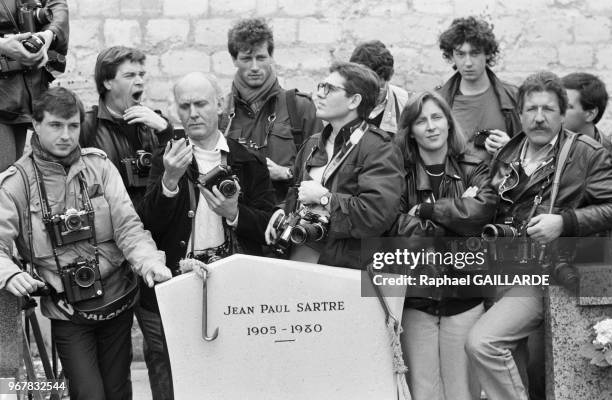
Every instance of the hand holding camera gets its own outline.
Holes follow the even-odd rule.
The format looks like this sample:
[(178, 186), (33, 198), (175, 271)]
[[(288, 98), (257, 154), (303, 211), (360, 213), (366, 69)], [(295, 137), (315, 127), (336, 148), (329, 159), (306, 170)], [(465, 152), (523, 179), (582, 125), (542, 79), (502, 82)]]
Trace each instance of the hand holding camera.
[(42, 53), (37, 52), (33, 53), (29, 51), (24, 45), (23, 42), (29, 40), (33, 37), (32, 33), (27, 32), (10, 36), (6, 36), (0, 39), (0, 54), (9, 58), (17, 61), (24, 66), (30, 67), (39, 64), (43, 56)]
[(36, 279), (26, 272), (21, 272), (11, 278), (6, 284), (5, 288), (11, 293), (16, 296), (27, 296), (41, 290), (47, 286), (43, 281)]
[(235, 175), (233, 175), (231, 168), (223, 165), (219, 165), (208, 172), (200, 176), (198, 180), (198, 186), (202, 194), (206, 200), (210, 209), (220, 216), (225, 217), (228, 221), (232, 221), (236, 218), (238, 211), (238, 194), (240, 191), (240, 186)]
[[(509, 142), (510, 138), (506, 132), (496, 129), (491, 130), (481, 131), (477, 133), (483, 132), (487, 132), (484, 138), (483, 143), (480, 147), (485, 149), (488, 153), (492, 155), (496, 153), (499, 149)], [(478, 148), (477, 141), (477, 137), (474, 142)]]
[(163, 162), (165, 170), (162, 180), (163, 184), (168, 190), (172, 191), (176, 190), (179, 180), (184, 174), (193, 159), (193, 149), (188, 140), (188, 139), (183, 138), (169, 141), (166, 146), (163, 158)]
[(563, 218), (557, 214), (540, 214), (530, 219), (528, 223), (526, 233), (533, 239), (542, 244), (548, 243), (560, 237), (563, 230)]
[(123, 115), (123, 119), (129, 124), (141, 123), (157, 131), (161, 131), (167, 128), (168, 122), (156, 112), (149, 108), (141, 105), (136, 105), (126, 109)]

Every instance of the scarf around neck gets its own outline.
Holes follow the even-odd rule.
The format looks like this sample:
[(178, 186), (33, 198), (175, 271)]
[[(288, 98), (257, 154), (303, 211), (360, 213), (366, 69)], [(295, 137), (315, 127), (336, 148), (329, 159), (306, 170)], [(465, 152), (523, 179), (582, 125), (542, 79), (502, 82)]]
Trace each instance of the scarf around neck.
[(57, 163), (61, 165), (67, 169), (72, 165), (77, 162), (81, 155), (81, 148), (77, 145), (67, 156), (63, 157), (58, 157), (51, 154), (45, 149), (41, 145), (39, 137), (35, 131), (32, 135), (30, 144), (32, 149), (33, 154), (38, 158), (44, 161)]
[(234, 92), (237, 92), (240, 99), (244, 100), (256, 114), (258, 112), (266, 99), (281, 87), (278, 83), (276, 74), (273, 68), (271, 68), (264, 82), (260, 87), (254, 88), (250, 87), (243, 78), (241, 74), (237, 73), (234, 78), (233, 85)]

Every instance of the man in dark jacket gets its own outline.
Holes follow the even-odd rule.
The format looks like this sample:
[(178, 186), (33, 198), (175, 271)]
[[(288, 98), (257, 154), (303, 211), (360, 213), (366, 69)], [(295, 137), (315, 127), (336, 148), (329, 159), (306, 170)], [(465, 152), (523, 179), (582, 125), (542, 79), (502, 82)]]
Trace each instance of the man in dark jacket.
[[(518, 96), (523, 131), (510, 140), (492, 162), (492, 184), (500, 194), (500, 204), (497, 215), (497, 223), (511, 223), (516, 229), (526, 228), (526, 235), (540, 244), (547, 244), (562, 236), (573, 237), (590, 235), (612, 229), (612, 159), (607, 151), (595, 140), (585, 135), (576, 135), (562, 127), (568, 103), (566, 94), (560, 79), (552, 73), (542, 72), (529, 76), (519, 89)], [(489, 398), (527, 400), (528, 396), (512, 352), (520, 341), (524, 340), (542, 324), (544, 310), (541, 290), (535, 287), (518, 286), (510, 289), (484, 314), (471, 330), (466, 348), (480, 382)], [(552, 181), (565, 143), (571, 143), (567, 157), (563, 164), (556, 198), (550, 213)]]
[[(287, 200), (288, 205), (298, 202), (317, 214), (330, 217), (328, 233), (323, 240), (295, 246), (291, 254), (292, 259), (348, 268), (361, 268), (360, 253), (361, 239), (382, 236), (391, 226), (400, 210), (400, 198), (404, 189), (404, 170), (400, 150), (393, 142), (390, 134), (367, 123), (366, 119), (376, 103), (379, 88), (377, 75), (368, 68), (356, 63), (337, 62), (331, 66), (329, 75), (319, 84), (316, 98), (317, 116), (329, 122), (322, 132), (309, 138), (298, 154), (294, 171), (299, 187), (298, 191), (290, 190)], [(265, 235), (271, 245), (279, 236), (274, 228), (274, 220), (285, 211), (279, 209), (270, 220)]]
[(439, 45), (444, 57), (457, 71), (438, 91), (451, 107), (453, 112), (468, 139), (471, 151), (484, 161), (489, 161), (494, 153), (509, 141), (512, 136), (521, 130), (520, 120), (516, 104), (516, 87), (500, 80), (490, 69), (495, 63), (499, 50), (491, 25), (474, 17), (455, 19), (447, 30), (439, 36)]
[[(3, 0), (6, 7), (0, 8), (0, 32), (1, 36), (0, 41), (0, 79), (0, 172), (21, 156), (25, 144), (27, 129), (31, 127), (32, 101), (48, 88), (49, 84), (54, 78), (50, 71), (65, 72), (65, 56), (68, 48), (69, 20), (68, 8), (66, 0), (42, 0), (42, 5), (52, 12), (53, 17), (51, 21), (36, 21), (33, 27), (23, 23), (28, 21), (19, 18), (18, 0)], [(26, 40), (41, 45), (38, 51), (30, 52), (21, 43)]]
[(101, 51), (97, 58), (95, 69), (95, 82), (100, 97), (98, 106), (87, 112), (82, 128), (80, 143), (82, 147), (96, 147), (104, 151), (119, 171), (134, 205), (138, 209), (145, 192), (150, 170), (151, 156), (160, 143), (165, 144), (172, 136), (172, 125), (157, 112), (141, 104), (144, 89), (145, 61), (145, 54), (138, 49), (121, 46), (114, 46)]
[[(142, 217), (145, 225), (151, 232), (155, 241), (166, 254), (167, 266), (174, 271), (178, 270), (180, 260), (189, 256), (207, 263), (214, 259), (227, 256), (237, 251), (261, 256), (261, 246), (264, 242), (264, 231), (274, 207), (274, 193), (265, 162), (234, 140), (225, 138), (218, 128), (218, 115), (222, 108), (222, 101), (218, 87), (213, 78), (199, 73), (191, 73), (182, 78), (176, 85), (174, 91), (179, 116), (189, 141), (183, 138), (168, 142), (164, 150), (154, 157), (150, 180), (142, 207)], [(163, 379), (170, 379), (170, 366), (164, 341), (156, 298), (153, 290), (142, 285), (141, 308), (150, 323), (145, 325), (143, 332), (144, 339), (152, 345), (162, 344), (163, 348), (152, 368), (160, 373), (166, 372), (166, 377), (158, 376), (158, 383), (163, 383)], [(239, 182), (229, 179), (236, 186), (237, 192), (233, 193), (221, 183), (216, 183), (211, 187), (207, 184), (209, 172), (220, 166), (229, 166)], [(160, 398), (172, 398), (171, 379), (168, 386), (157, 389)]]
[(276, 193), (276, 201), (281, 202), (285, 198), (288, 188), (293, 180), (292, 169), (297, 152), (303, 143), (314, 133), (320, 130), (321, 125), (316, 119), (314, 105), (309, 96), (294, 89), (286, 90), (280, 87), (273, 64), (274, 41), (272, 31), (263, 19), (246, 19), (240, 21), (229, 30), (228, 37), (228, 50), (237, 69), (232, 86), (231, 94), (226, 95), (222, 119), (220, 117), (220, 128), (226, 136), (237, 140), (265, 158)]
[(568, 107), (565, 126), (569, 130), (589, 136), (601, 143), (607, 150), (612, 152), (612, 143), (609, 138), (600, 132), (596, 125), (600, 121), (604, 114), (606, 109), (609, 97), (605, 84), (601, 79), (594, 75), (587, 73), (572, 73), (563, 77), (562, 80), (568, 96)]

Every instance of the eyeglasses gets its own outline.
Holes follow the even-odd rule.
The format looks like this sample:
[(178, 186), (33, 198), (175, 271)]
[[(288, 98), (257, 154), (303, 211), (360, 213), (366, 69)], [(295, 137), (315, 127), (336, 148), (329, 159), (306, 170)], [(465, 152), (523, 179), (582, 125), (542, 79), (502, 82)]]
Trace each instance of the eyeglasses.
[(347, 91), (344, 87), (334, 85), (330, 83), (326, 82), (322, 82), (317, 85), (317, 92), (321, 92), (322, 91), (324, 96), (327, 96), (330, 92), (335, 92), (341, 90)]

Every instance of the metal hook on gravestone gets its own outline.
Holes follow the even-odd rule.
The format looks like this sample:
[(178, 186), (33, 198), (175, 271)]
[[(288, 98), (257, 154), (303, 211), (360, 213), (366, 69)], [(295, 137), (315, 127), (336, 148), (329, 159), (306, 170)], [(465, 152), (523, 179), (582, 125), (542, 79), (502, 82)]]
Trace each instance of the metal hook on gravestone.
[(214, 340), (218, 337), (219, 327), (215, 328), (212, 336), (208, 336), (207, 325), (208, 325), (207, 316), (207, 281), (210, 271), (205, 263), (193, 258), (186, 258), (179, 262), (181, 273), (185, 273), (191, 271), (195, 271), (198, 276), (203, 280), (202, 314), (202, 340), (209, 342)]
[(202, 278), (203, 282), (202, 315), (202, 340), (209, 342), (214, 340), (218, 337), (219, 327), (215, 328), (212, 336), (208, 336), (207, 323), (207, 282), (210, 272), (206, 265), (202, 264), (204, 265), (200, 265), (200, 274)]

